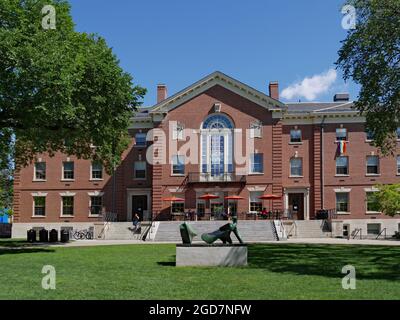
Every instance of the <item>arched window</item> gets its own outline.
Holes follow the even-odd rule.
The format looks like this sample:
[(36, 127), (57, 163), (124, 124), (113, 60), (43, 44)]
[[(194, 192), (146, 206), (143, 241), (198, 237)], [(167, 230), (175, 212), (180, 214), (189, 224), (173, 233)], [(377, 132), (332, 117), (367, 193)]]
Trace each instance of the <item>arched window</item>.
[(201, 172), (217, 179), (217, 178), (233, 172), (233, 129), (234, 127), (232, 122), (226, 115), (220, 114), (212, 114), (205, 119), (201, 127)]

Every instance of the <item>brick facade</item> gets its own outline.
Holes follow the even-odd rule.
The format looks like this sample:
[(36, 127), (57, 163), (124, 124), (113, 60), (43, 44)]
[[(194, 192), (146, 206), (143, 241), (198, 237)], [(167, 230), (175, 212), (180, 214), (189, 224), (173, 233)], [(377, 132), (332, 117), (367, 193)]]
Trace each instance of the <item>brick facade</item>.
[[(366, 175), (366, 156), (379, 154), (377, 149), (368, 143), (364, 129), (364, 119), (347, 107), (343, 110), (340, 103), (312, 108), (312, 105), (296, 104), (286, 105), (278, 101), (278, 91), (276, 82), (272, 87), (274, 97), (270, 97), (220, 73), (215, 73), (174, 96), (165, 100), (166, 87), (160, 86), (158, 92), (158, 102), (155, 107), (143, 109), (133, 120), (129, 132), (132, 137), (132, 144), (124, 154), (120, 165), (114, 175), (115, 180), (104, 172), (102, 180), (92, 180), (90, 174), (91, 162), (57, 153), (52, 159), (46, 155), (38, 155), (38, 161), (46, 162), (46, 181), (34, 181), (34, 164), (17, 170), (15, 177), (14, 223), (92, 222), (100, 218), (90, 215), (90, 197), (94, 194), (102, 194), (104, 211), (116, 211), (119, 221), (130, 221), (135, 206), (143, 207), (145, 220), (163, 214), (167, 219), (171, 211), (171, 203), (162, 199), (173, 196), (183, 197), (185, 210), (197, 210), (199, 194), (208, 193), (218, 193), (225, 208), (229, 204), (223, 197), (237, 194), (245, 199), (237, 201), (237, 212), (248, 212), (250, 195), (255, 192), (279, 195), (283, 197), (273, 202), (273, 210), (291, 210), (296, 193), (301, 198), (300, 205), (305, 219), (314, 219), (316, 210), (336, 208), (336, 192), (349, 192), (349, 211), (340, 215), (341, 219), (356, 219), (387, 218), (379, 213), (366, 213), (366, 192), (378, 184), (400, 183), (397, 167), (396, 157), (379, 157), (379, 175)], [(233, 148), (245, 150), (248, 144), (254, 144), (253, 153), (262, 153), (262, 173), (253, 174), (248, 171), (249, 163), (247, 154), (246, 163), (233, 163), (233, 172), (229, 181), (201, 181), (201, 139), (199, 134), (202, 123), (212, 114), (222, 114), (233, 122), (234, 130), (242, 129), (242, 133), (234, 133)], [(196, 163), (185, 164), (183, 175), (173, 175), (171, 160), (175, 142), (177, 150), (184, 147), (188, 140), (172, 140), (170, 123), (177, 123), (197, 135)], [(336, 176), (336, 161), (337, 151), (336, 128), (346, 128), (348, 133), (347, 156), (349, 160), (349, 175)], [(167, 164), (160, 161), (146, 164), (145, 178), (136, 179), (134, 175), (135, 162), (148, 160), (146, 154), (150, 147), (154, 158), (166, 155)], [(61, 198), (67, 191), (74, 195), (74, 216), (68, 217), (61, 216)], [(145, 133), (154, 128), (164, 132), (145, 146), (135, 146), (136, 133)], [(33, 215), (33, 196), (40, 194), (46, 196), (46, 215), (42, 217)], [(75, 177), (74, 181), (62, 181), (62, 163), (67, 160), (74, 162)], [(293, 177), (290, 173), (290, 162), (292, 158), (302, 159), (302, 175)], [(254, 123), (261, 123), (261, 137), (250, 138), (247, 132)], [(291, 143), (290, 130), (301, 130), (301, 142)], [(327, 109), (321, 112), (322, 108), (330, 108), (338, 106), (338, 110)], [(261, 205), (270, 207), (267, 200)]]

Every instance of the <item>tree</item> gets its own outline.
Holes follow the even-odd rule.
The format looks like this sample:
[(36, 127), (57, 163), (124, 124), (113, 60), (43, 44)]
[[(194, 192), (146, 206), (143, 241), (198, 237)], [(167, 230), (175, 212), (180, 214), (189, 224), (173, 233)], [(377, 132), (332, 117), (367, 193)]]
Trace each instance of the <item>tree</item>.
[[(101, 160), (109, 171), (120, 161), (120, 156), (128, 144), (128, 129), (129, 121), (145, 93), (145, 89), (133, 84), (131, 76), (122, 70), (116, 57), (103, 39), (97, 35), (75, 32), (69, 5), (65, 0), (1, 0), (0, 5), (0, 146), (5, 148), (0, 150), (0, 167), (7, 167), (9, 162), (14, 160), (17, 166), (29, 164), (37, 154), (46, 152), (52, 155), (58, 151), (81, 158)], [(42, 27), (42, 20), (47, 17), (41, 12), (43, 7), (50, 4), (55, 7), (55, 30)]]
[(392, 185), (381, 185), (377, 186), (378, 190), (380, 191), (374, 192), (374, 200), (377, 205), (378, 209), (385, 214), (393, 217), (394, 216), (400, 213), (400, 184), (394, 184)]
[(374, 136), (374, 144), (381, 149), (383, 154), (393, 154), (396, 144), (396, 129), (400, 127), (400, 0), (351, 0), (346, 3), (354, 6), (356, 15), (356, 27), (348, 32), (347, 38), (342, 42), (342, 46), (338, 53), (339, 57), (336, 63), (339, 68), (343, 70), (345, 80), (352, 78), (354, 82), (360, 84), (361, 88), (358, 99), (355, 103), (355, 107), (367, 117), (367, 128)]
[(13, 185), (12, 170), (8, 169), (3, 169), (5, 170), (0, 170), (0, 216), (4, 213), (4, 209), (9, 209), (9, 211), (12, 207), (13, 197)]

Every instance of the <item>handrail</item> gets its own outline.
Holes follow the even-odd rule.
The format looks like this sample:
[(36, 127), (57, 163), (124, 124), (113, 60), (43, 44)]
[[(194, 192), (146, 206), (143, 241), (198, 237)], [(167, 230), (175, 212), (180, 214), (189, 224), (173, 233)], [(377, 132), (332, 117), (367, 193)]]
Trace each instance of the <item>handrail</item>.
[(295, 221), (293, 221), (293, 223), (289, 231), (288, 233), (287, 231), (287, 237), (291, 236), (291, 233), (294, 228), (295, 230), (295, 234), (297, 234), (297, 226)]
[(360, 240), (362, 240), (362, 228), (357, 228), (354, 230), (353, 239), (355, 239), (359, 232), (360, 234)]
[(117, 221), (117, 217), (118, 215), (117, 213), (109, 212), (105, 212), (105, 213), (101, 215), (101, 218), (104, 223), (103, 229), (101, 231), (97, 237), (101, 239), (104, 235), (107, 227), (109, 227), (110, 223), (113, 222)]
[(142, 241), (146, 241), (146, 238), (148, 234), (153, 226), (153, 223), (156, 222), (163, 213), (161, 212), (154, 216), (156, 217), (151, 216), (150, 224), (149, 225), (141, 235), (141, 237)]
[(386, 234), (387, 236), (386, 232), (386, 228), (384, 228), (384, 230), (383, 228), (377, 236), (376, 239), (378, 239), (381, 235), (384, 231), (384, 239), (386, 239)]

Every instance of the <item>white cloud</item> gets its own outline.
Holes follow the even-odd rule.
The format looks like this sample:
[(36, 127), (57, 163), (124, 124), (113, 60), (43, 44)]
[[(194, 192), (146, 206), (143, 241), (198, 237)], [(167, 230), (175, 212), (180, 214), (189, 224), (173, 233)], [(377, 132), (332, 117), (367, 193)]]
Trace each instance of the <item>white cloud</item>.
[(304, 78), (302, 81), (295, 83), (284, 89), (281, 93), (282, 97), (289, 100), (295, 98), (300, 98), (302, 97), (309, 101), (314, 99), (321, 94), (325, 93), (329, 90), (336, 80), (337, 76), (336, 70), (331, 68), (327, 72)]

